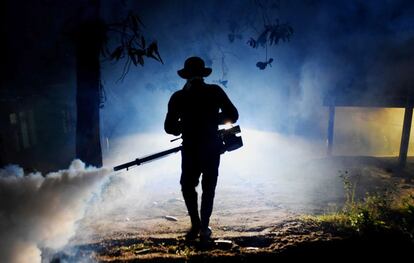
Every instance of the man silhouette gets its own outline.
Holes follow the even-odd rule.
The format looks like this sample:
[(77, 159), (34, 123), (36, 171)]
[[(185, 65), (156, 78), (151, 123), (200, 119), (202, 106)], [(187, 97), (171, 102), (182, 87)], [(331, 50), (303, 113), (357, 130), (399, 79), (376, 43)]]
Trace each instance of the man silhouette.
[[(212, 233), (209, 223), (212, 212), (222, 146), (222, 142), (218, 135), (218, 124), (235, 123), (238, 118), (238, 112), (222, 88), (217, 85), (206, 84), (203, 79), (212, 73), (212, 68), (206, 68), (203, 60), (198, 57), (190, 57), (185, 61), (184, 68), (177, 72), (179, 76), (187, 80), (183, 88), (172, 95), (168, 104), (168, 111), (164, 125), (165, 131), (176, 136), (182, 134), (183, 143), (182, 156), (182, 172), (180, 181), (182, 192), (192, 225), (186, 236), (187, 239), (195, 239), (200, 234), (200, 240), (208, 240)], [(202, 192), (200, 216), (198, 210), (196, 185), (198, 185), (202, 173)]]

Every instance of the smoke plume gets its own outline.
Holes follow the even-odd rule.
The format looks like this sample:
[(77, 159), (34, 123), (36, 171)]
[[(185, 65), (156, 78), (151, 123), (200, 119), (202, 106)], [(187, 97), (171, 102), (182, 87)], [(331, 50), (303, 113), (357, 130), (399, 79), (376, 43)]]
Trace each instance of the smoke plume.
[(77, 221), (83, 217), (88, 202), (99, 190), (108, 177), (109, 170), (90, 167), (86, 168), (84, 163), (79, 160), (74, 160), (68, 169), (43, 175), (39, 173), (33, 173), (25, 175), (23, 169), (14, 165), (10, 165), (0, 170), (0, 262), (10, 262), (14, 263), (27, 262), (41, 262), (41, 248), (59, 249), (63, 247), (75, 233)]

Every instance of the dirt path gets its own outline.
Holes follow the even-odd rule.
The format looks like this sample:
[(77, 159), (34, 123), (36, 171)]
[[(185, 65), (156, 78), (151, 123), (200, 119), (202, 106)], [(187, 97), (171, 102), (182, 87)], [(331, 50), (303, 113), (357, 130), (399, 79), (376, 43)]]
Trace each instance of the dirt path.
[(93, 243), (78, 245), (54, 255), (51, 261), (56, 260), (62, 260), (78, 262), (88, 260), (103, 262), (248, 262), (267, 262), (299, 260), (330, 262), (339, 257), (343, 260), (370, 260), (368, 262), (381, 261), (385, 258), (391, 258), (397, 261), (409, 257), (413, 248), (413, 243), (393, 234), (385, 233), (360, 236), (353, 236), (348, 233), (337, 231), (328, 225), (322, 225), (299, 219), (290, 219), (269, 227), (250, 229), (245, 229), (241, 231), (231, 230), (224, 232), (216, 233), (216, 238), (208, 244), (201, 245), (198, 241), (192, 242), (186, 242), (182, 237), (182, 233), (159, 233), (146, 236), (140, 235), (125, 237), (119, 236)]
[[(292, 172), (292, 177), (271, 177), (247, 178), (243, 176), (229, 178), (223, 178), (217, 192), (215, 207), (211, 222), (214, 231), (213, 240), (227, 240), (211, 243), (207, 249), (200, 247), (198, 243), (185, 243), (182, 237), (190, 224), (182, 197), (175, 184), (176, 178), (163, 177), (163, 184), (155, 180), (147, 181), (140, 190), (140, 194), (113, 204), (106, 199), (95, 202), (79, 225), (78, 230), (68, 249), (57, 254), (57, 258), (80, 259), (87, 258), (104, 262), (129, 262), (133, 261), (170, 262), (239, 262), (240, 260), (257, 262), (257, 257), (264, 261), (287, 257), (291, 259), (299, 255), (320, 257), (321, 253), (333, 252), (346, 254), (359, 249), (358, 244), (367, 249), (359, 252), (367, 255), (385, 244), (389, 247), (383, 251), (400, 251), (406, 244), (396, 247), (399, 242), (391, 237), (387, 239), (375, 237), (368, 241), (350, 238), (344, 234), (300, 220), (300, 214), (319, 214), (331, 211), (341, 206), (344, 200), (343, 183), (339, 177), (340, 173), (345, 173), (358, 187), (356, 193), (360, 198), (368, 191), (380, 191), (396, 185), (402, 189), (414, 187), (407, 175), (413, 174), (414, 163), (412, 157), (406, 170), (400, 170), (395, 166), (396, 158), (350, 157), (339, 157), (331, 159), (318, 159), (303, 163)], [(122, 195), (122, 188), (110, 187), (102, 195), (107, 198)], [(125, 187), (123, 178), (115, 178), (111, 184)], [(298, 173), (299, 169), (307, 172)]]

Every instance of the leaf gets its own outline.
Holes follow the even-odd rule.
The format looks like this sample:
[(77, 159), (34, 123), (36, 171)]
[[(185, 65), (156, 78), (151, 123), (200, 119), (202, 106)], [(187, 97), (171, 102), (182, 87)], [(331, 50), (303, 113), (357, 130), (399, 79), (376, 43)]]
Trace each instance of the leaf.
[(119, 46), (111, 53), (110, 58), (112, 60), (119, 60), (123, 53), (123, 46)]
[(138, 15), (137, 17), (131, 10), (124, 19), (117, 23), (111, 24), (109, 30), (113, 33), (119, 35), (118, 46), (111, 53), (104, 50), (102, 54), (109, 57), (113, 60), (117, 61), (125, 57), (125, 62), (121, 76), (119, 80), (123, 80), (130, 69), (131, 64), (138, 66), (139, 63), (143, 67), (146, 58), (152, 58), (162, 63), (163, 61), (159, 52), (157, 43), (153, 42), (147, 47), (147, 42), (141, 31), (144, 26)]
[(128, 53), (129, 57), (135, 66), (137, 66), (138, 63), (136, 57), (135, 58), (135, 53), (132, 48), (128, 50)]
[(258, 45), (257, 44), (256, 40), (252, 38), (250, 38), (247, 42), (251, 47), (256, 48), (257, 48)]
[(148, 46), (146, 54), (149, 57), (153, 58), (158, 61), (164, 64), (161, 57), (159, 52), (158, 49), (157, 43), (154, 41)]
[(281, 33), (277, 30), (274, 30), (273, 32), (272, 30), (269, 36), (269, 44), (272, 45), (276, 45), (278, 44), (281, 37)]
[(138, 63), (142, 66), (144, 65), (144, 60), (143, 55), (136, 54), (138, 55), (136, 56), (137, 58)]
[(266, 25), (265, 24), (263, 32), (259, 35), (257, 39), (250, 38), (247, 43), (252, 47), (257, 48), (258, 46), (265, 47), (267, 43), (270, 46), (279, 44), (281, 40), (282, 41), (285, 42), (290, 41), (290, 37), (292, 36), (293, 32), (293, 28), (287, 23), (281, 24), (277, 19), (275, 23), (276, 24), (272, 24)]
[(267, 64), (266, 62), (257, 62), (256, 65), (260, 70), (264, 70), (266, 68)]

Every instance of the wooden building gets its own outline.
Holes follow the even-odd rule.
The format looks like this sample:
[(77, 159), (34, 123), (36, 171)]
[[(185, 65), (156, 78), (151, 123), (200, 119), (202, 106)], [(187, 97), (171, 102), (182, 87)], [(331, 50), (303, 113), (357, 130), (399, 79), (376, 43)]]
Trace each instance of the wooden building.
[(324, 98), (324, 106), (329, 107), (329, 114), (327, 138), (328, 143), (327, 150), (328, 157), (332, 155), (334, 143), (334, 135), (335, 115), (336, 107), (349, 107), (392, 108), (401, 108), (405, 109), (404, 118), (402, 125), (402, 131), (400, 147), (398, 159), (400, 167), (405, 167), (407, 159), (412, 121), (414, 102), (414, 95), (413, 97), (409, 91), (401, 92), (393, 91), (395, 92), (379, 93), (375, 96), (373, 94), (369, 95), (365, 94), (361, 95), (356, 93), (329, 95)]

